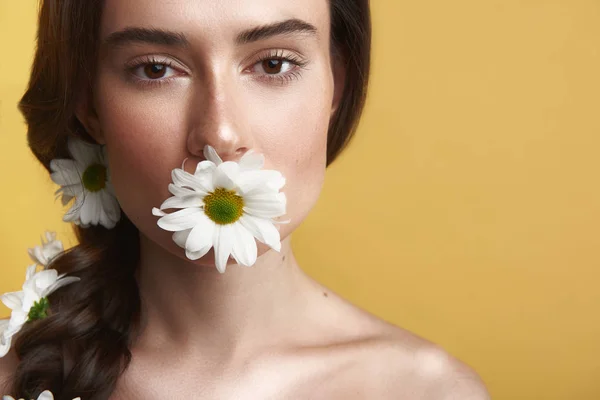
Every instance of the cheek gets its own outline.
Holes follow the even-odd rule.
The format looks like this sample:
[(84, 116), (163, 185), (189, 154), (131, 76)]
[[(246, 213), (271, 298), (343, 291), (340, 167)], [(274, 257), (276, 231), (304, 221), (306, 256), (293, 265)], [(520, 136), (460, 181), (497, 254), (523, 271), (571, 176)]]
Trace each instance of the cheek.
[(185, 139), (183, 135), (183, 131), (186, 112), (185, 99), (176, 100), (163, 97), (137, 94), (124, 90), (102, 90), (99, 97), (102, 101), (97, 101), (103, 134), (109, 150), (116, 154), (123, 154), (127, 157), (114, 160), (126, 163), (124, 167), (134, 168), (141, 159), (150, 157), (156, 159), (157, 153), (168, 160), (171, 149), (173, 153), (181, 153), (184, 148)]
[[(97, 102), (98, 112), (108, 151), (111, 177), (118, 199), (124, 211), (136, 225), (144, 218), (151, 219), (151, 207), (158, 206), (169, 194), (166, 186), (170, 181), (170, 172), (174, 167), (179, 167), (186, 156), (184, 131), (185, 109), (181, 98), (176, 102), (158, 98), (149, 98), (138, 96), (129, 96), (126, 90), (107, 90), (99, 92), (99, 98), (103, 100)], [(100, 87), (111, 87), (105, 84)]]
[(293, 231), (303, 220), (318, 200), (325, 176), (327, 141), (327, 133), (330, 115), (330, 94), (327, 90), (319, 94), (318, 87), (311, 87), (310, 90), (300, 92), (290, 101), (272, 105), (274, 112), (264, 118), (262, 123), (263, 131), (258, 146), (264, 150), (267, 161), (266, 168), (278, 168), (286, 178), (286, 184), (283, 189), (288, 199), (288, 216), (282, 219), (292, 219), (290, 224), (280, 225), (280, 230), (283, 238)]
[(273, 89), (251, 99), (246, 99), (246, 104), (250, 104), (253, 108), (247, 115), (251, 116), (249, 125), (257, 128), (258, 135), (255, 135), (255, 146), (265, 152), (267, 163), (280, 167), (281, 172), (299, 185), (303, 185), (306, 177), (311, 176), (316, 178), (323, 173), (326, 158), (327, 131), (329, 126), (333, 84), (327, 73), (327, 67), (320, 63), (315, 63), (314, 68), (304, 77), (292, 82), (289, 88), (282, 90), (281, 94)]

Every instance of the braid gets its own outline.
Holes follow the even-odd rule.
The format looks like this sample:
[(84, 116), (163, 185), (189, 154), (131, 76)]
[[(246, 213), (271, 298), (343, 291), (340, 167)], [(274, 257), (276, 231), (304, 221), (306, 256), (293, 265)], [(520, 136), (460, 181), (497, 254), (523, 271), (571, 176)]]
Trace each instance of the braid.
[[(20, 362), (12, 379), (12, 393), (25, 398), (37, 397), (43, 390), (50, 390), (57, 399), (72, 399), (78, 396), (85, 400), (107, 399), (115, 387), (119, 376), (131, 360), (130, 345), (140, 312), (140, 297), (134, 274), (139, 262), (139, 231), (121, 212), (121, 220), (115, 228), (108, 230), (100, 226), (85, 228), (75, 227), (79, 244), (56, 258), (48, 267), (81, 279), (77, 285), (67, 285), (49, 296), (50, 316), (24, 325), (13, 343)], [(68, 158), (67, 136), (90, 137), (75, 115), (76, 104), (84, 94), (91, 95), (97, 53), (98, 37), (103, 0), (42, 0), (40, 3), (36, 50), (28, 87), (19, 104), (19, 108), (28, 125), (28, 144), (34, 155), (50, 172), (50, 160), (58, 158)]]
[(20, 333), (15, 343), (15, 350), (20, 361), (14, 377), (12, 392), (26, 398), (35, 397), (44, 390), (50, 389), (57, 399), (72, 399), (80, 395), (84, 400), (107, 399), (115, 388), (117, 380), (131, 360), (130, 346), (134, 329), (139, 321), (140, 297), (134, 274), (138, 263), (139, 249), (139, 238), (136, 229), (124, 215), (118, 225), (112, 230), (96, 227), (83, 229), (77, 228), (80, 244), (55, 259), (49, 267), (82, 279), (78, 284), (66, 286), (50, 296), (51, 312), (48, 317), (26, 325)]

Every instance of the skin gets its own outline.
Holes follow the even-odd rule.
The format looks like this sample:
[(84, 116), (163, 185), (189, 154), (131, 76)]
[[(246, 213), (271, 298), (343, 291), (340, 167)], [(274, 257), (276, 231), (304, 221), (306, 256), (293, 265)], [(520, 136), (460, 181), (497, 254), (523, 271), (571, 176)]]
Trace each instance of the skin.
[[(341, 96), (344, 71), (330, 55), (328, 2), (324, 0), (218, 0), (127, 0), (106, 0), (101, 26), (102, 40), (94, 98), (82, 101), (77, 115), (93, 137), (107, 146), (112, 180), (122, 209), (141, 232), (141, 262), (137, 276), (143, 303), (142, 330), (132, 349), (133, 362), (120, 379), (112, 399), (294, 399), (489, 399), (479, 376), (437, 346), (356, 307), (303, 273), (290, 246), (292, 233), (318, 200), (325, 174), (327, 126)], [(192, 173), (206, 143), (212, 145), (224, 160), (237, 160), (250, 149), (265, 155), (265, 168), (280, 170), (286, 178), (287, 216), (292, 223), (280, 226), (282, 250), (278, 253), (259, 243), (259, 258), (253, 267), (238, 266), (231, 258), (225, 275), (215, 269), (213, 251), (193, 263), (171, 239), (171, 234), (160, 229), (150, 211), (169, 196), (170, 172), (188, 158), (185, 169)], [(112, 46), (104, 40), (128, 27), (155, 28), (182, 33), (190, 44), (186, 47), (138, 42)], [(242, 30), (291, 18), (305, 21), (317, 27), (317, 33), (280, 35), (251, 43), (235, 44), (235, 36)], [(270, 70), (260, 59), (274, 59), (274, 55), (306, 61), (304, 68), (286, 61), (280, 70)], [(0, 362), (0, 377), (6, 376), (16, 361), (13, 354)], [(164, 76), (147, 69), (154, 63), (171, 63)], [(280, 76), (293, 73), (296, 79), (287, 81), (269, 80), (269, 75)], [(146, 63), (131, 71), (131, 62)], [(162, 84), (147, 84), (155, 78)]]

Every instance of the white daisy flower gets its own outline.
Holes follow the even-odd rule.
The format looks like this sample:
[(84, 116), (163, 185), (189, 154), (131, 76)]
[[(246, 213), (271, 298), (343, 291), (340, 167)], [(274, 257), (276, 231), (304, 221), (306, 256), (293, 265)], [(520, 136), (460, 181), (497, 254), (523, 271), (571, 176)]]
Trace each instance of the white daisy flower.
[(0, 358), (7, 354), (10, 348), (11, 344), (11, 338), (5, 338), (4, 332), (5, 332), (8, 327), (9, 321), (9, 319), (3, 319), (1, 320), (0, 321)]
[(78, 277), (65, 277), (66, 274), (59, 275), (55, 269), (47, 269), (36, 272), (36, 264), (27, 267), (26, 280), (22, 287), (22, 291), (5, 293), (0, 299), (6, 306), (12, 310), (10, 319), (5, 319), (0, 321), (0, 358), (6, 355), (10, 348), (12, 337), (19, 332), (25, 323), (46, 317), (49, 305), (47, 296), (64, 286), (80, 280)]
[(42, 266), (47, 267), (52, 260), (54, 258), (65, 250), (61, 241), (56, 239), (56, 232), (45, 232), (46, 241), (42, 238), (42, 246), (36, 246), (27, 250), (32, 260), (36, 263)]
[[(189, 259), (196, 260), (202, 257), (214, 246), (216, 266), (219, 272), (224, 273), (229, 255), (233, 257), (238, 264), (250, 266), (255, 263), (257, 256), (257, 246), (255, 238), (275, 250), (280, 251), (281, 245), (279, 232), (273, 224), (290, 222), (273, 220), (286, 213), (286, 195), (279, 191), (285, 184), (285, 179), (280, 172), (273, 170), (262, 170), (265, 156), (249, 151), (238, 162), (228, 161), (224, 163), (213, 147), (207, 145), (204, 149), (205, 161), (198, 163), (194, 175), (176, 167), (172, 172), (173, 183), (169, 185), (169, 191), (173, 196), (164, 201), (160, 209), (153, 208), (153, 215), (162, 217), (156, 222), (162, 229), (174, 232), (173, 239), (180, 247), (184, 248)], [(181, 209), (168, 215), (163, 210), (170, 208)]]
[[(45, 390), (38, 396), (37, 400), (54, 400), (54, 397), (50, 390)], [(4, 397), (3, 395), (3, 400), (15, 400), (12, 396), (6, 395)], [(80, 399), (82, 398), (78, 397), (73, 399), (74, 400), (82, 400)], [(25, 400), (22, 398), (18, 400)]]
[(114, 227), (120, 218), (120, 209), (110, 178), (105, 147), (88, 143), (76, 138), (68, 137), (68, 149), (73, 159), (53, 159), (50, 164), (52, 180), (62, 187), (54, 193), (62, 196), (62, 202), (65, 206), (71, 199), (75, 198), (74, 204), (63, 217), (63, 221), (72, 222), (83, 227), (100, 224), (109, 229)]

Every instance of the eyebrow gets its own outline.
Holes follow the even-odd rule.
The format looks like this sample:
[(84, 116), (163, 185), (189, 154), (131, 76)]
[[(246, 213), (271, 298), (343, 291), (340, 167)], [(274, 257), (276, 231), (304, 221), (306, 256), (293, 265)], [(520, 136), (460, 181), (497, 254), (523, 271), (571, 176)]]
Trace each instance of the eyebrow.
[(122, 30), (111, 33), (104, 41), (104, 44), (110, 47), (121, 47), (133, 43), (145, 43), (170, 46), (183, 47), (188, 47), (189, 43), (185, 36), (181, 33), (162, 30), (154, 28), (149, 28), (129, 27)]
[(243, 31), (237, 35), (235, 42), (239, 45), (266, 39), (273, 36), (288, 34), (307, 34), (311, 36), (316, 36), (317, 32), (317, 28), (313, 25), (305, 21), (298, 19), (288, 19), (288, 20), (260, 26)]
[[(161, 45), (179, 47), (189, 47), (190, 43), (183, 33), (170, 31), (154, 28), (129, 27), (119, 31), (113, 32), (104, 40), (104, 44), (110, 47), (121, 47), (133, 43), (144, 43)], [(280, 35), (307, 34), (311, 36), (316, 36), (317, 32), (317, 28), (313, 25), (305, 21), (296, 18), (265, 25), (258, 26), (241, 32), (236, 36), (235, 41), (236, 45), (242, 45)]]

